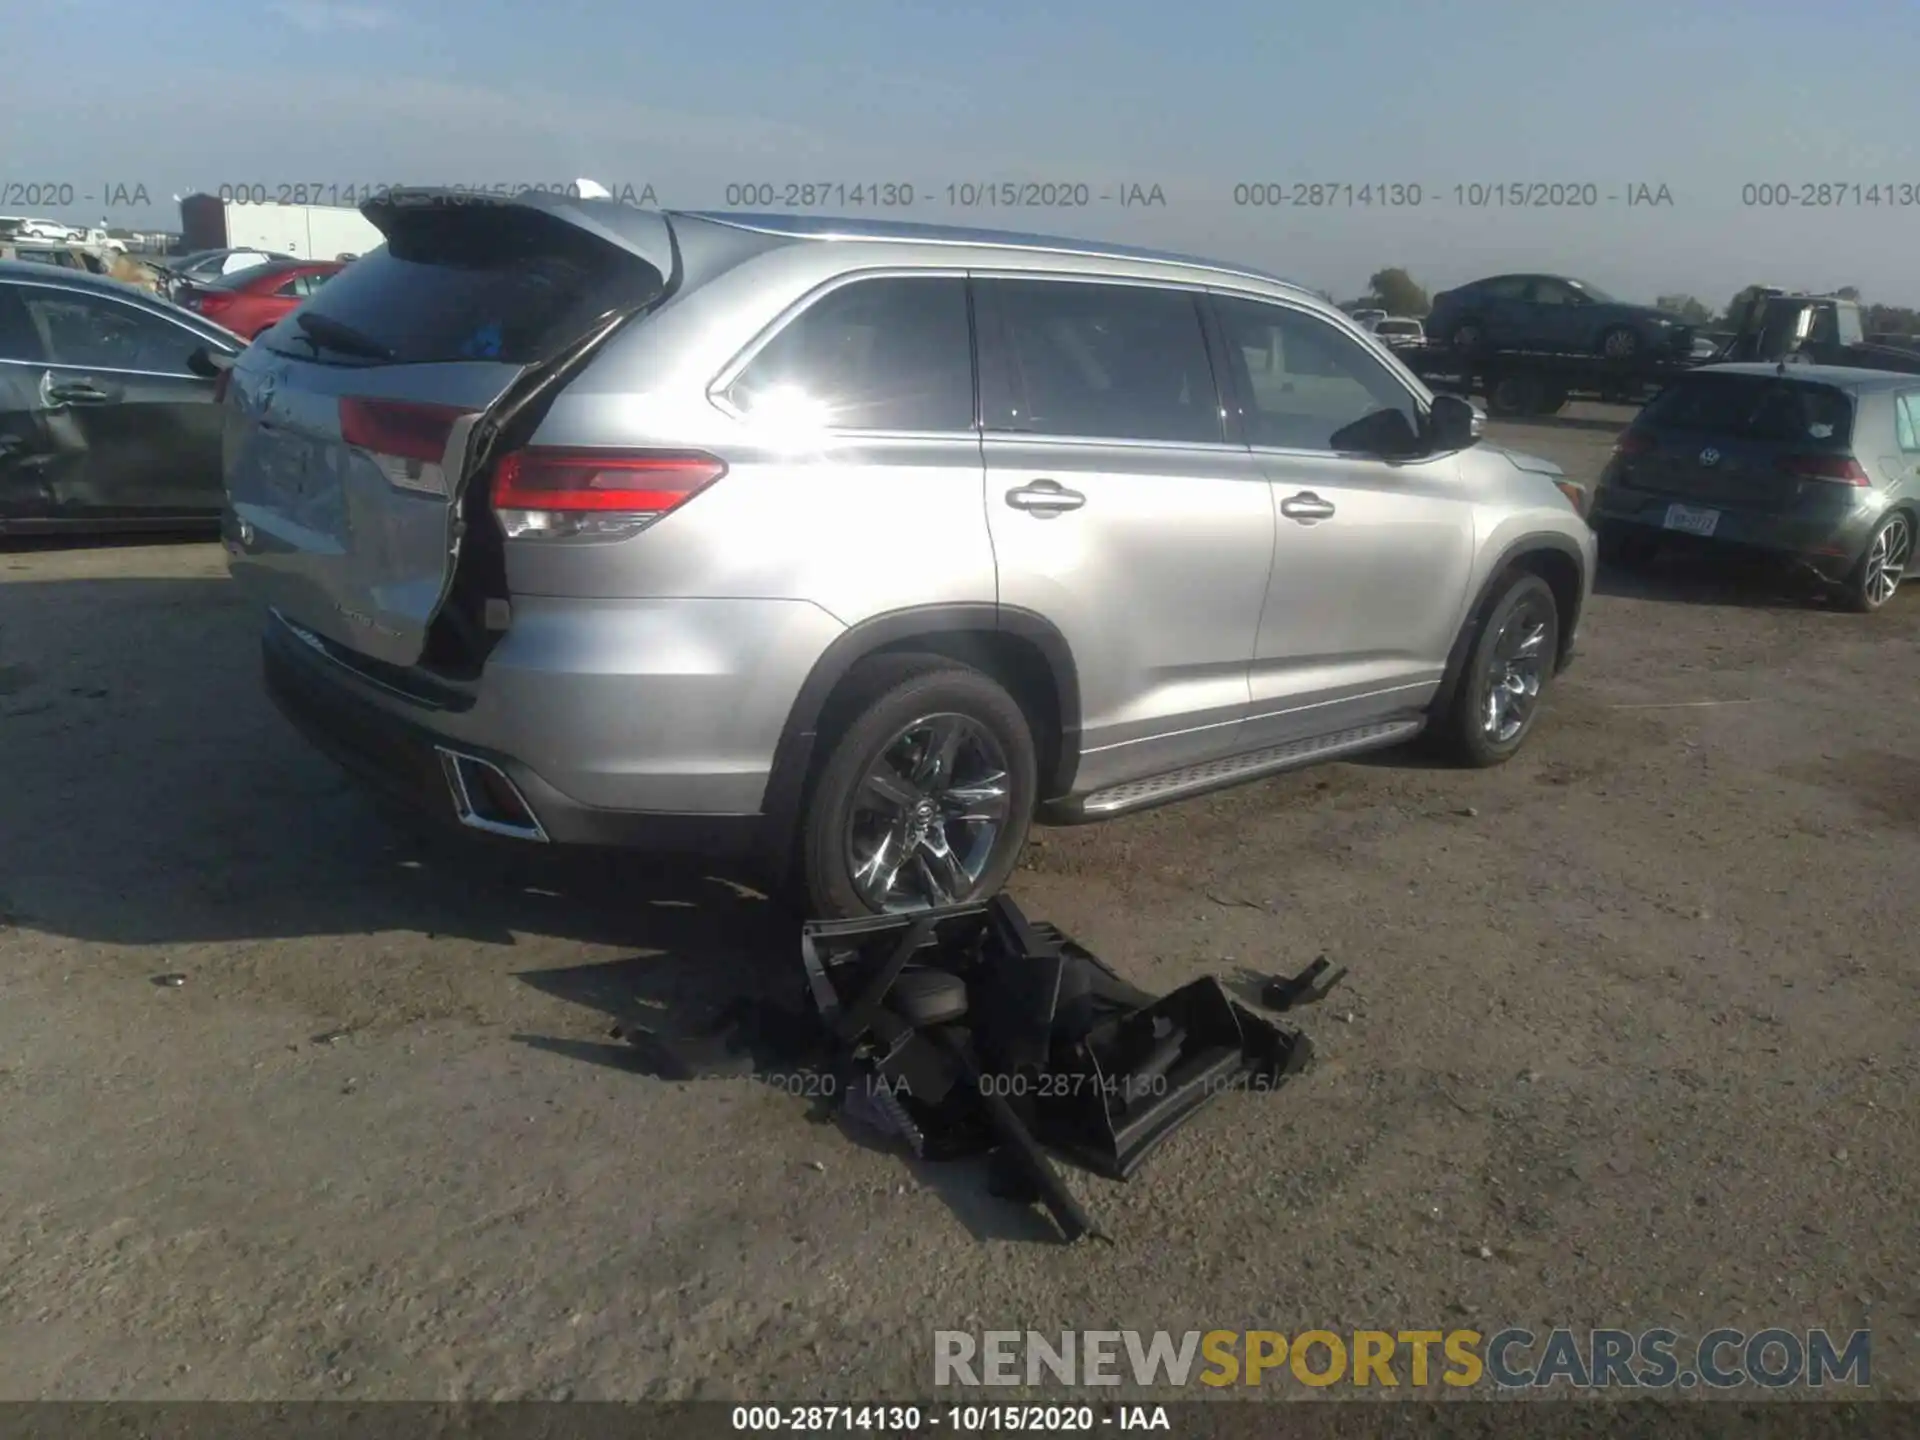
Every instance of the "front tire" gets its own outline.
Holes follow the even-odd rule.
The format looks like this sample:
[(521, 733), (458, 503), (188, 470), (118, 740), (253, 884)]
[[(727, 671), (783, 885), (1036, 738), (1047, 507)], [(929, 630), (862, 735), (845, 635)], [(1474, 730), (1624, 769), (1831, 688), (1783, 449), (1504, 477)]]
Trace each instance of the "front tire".
[(1846, 597), (1850, 608), (1859, 613), (1872, 613), (1882, 608), (1897, 590), (1911, 560), (1914, 535), (1913, 524), (1904, 512), (1897, 511), (1884, 519), (1876, 529), (1846, 588)]
[(835, 730), (800, 821), (798, 889), (811, 916), (844, 919), (880, 913), (903, 913), (990, 897), (1006, 883), (1024, 845), (1037, 797), (1037, 757), (1031, 726), (1017, 701), (992, 677), (936, 656), (889, 656), (858, 666), (835, 710)]
[(1530, 733), (1555, 670), (1559, 640), (1557, 604), (1550, 586), (1538, 575), (1523, 572), (1512, 577), (1498, 595), (1474, 640), (1456, 691), (1446, 713), (1436, 721), (1432, 737), (1442, 753), (1461, 764), (1480, 769), (1502, 764), (1516, 753)]

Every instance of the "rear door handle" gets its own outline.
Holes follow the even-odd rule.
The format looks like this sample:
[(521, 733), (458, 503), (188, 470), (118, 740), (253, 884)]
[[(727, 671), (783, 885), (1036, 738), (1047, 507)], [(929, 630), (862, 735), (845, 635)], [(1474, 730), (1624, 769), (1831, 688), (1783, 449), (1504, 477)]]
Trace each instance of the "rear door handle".
[(1332, 517), (1335, 513), (1335, 505), (1312, 492), (1308, 491), (1291, 496), (1282, 501), (1280, 508), (1283, 515), (1302, 524), (1311, 524)]
[(1005, 500), (1010, 507), (1028, 512), (1039, 518), (1052, 518), (1064, 512), (1077, 509), (1084, 505), (1086, 497), (1080, 493), (1066, 489), (1051, 479), (1039, 479), (1006, 492)]

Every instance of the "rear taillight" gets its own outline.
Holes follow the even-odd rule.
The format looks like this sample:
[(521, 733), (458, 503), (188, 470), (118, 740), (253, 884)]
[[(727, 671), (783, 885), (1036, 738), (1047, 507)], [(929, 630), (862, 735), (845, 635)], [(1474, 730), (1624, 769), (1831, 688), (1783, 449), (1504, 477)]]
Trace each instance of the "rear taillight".
[(726, 463), (711, 455), (685, 452), (569, 449), (532, 447), (505, 455), (497, 466), (490, 493), (493, 507), (508, 538), (619, 538), (639, 532), (678, 508), (725, 475)]
[(1617, 456), (1630, 457), (1647, 454), (1656, 448), (1654, 440), (1643, 432), (1628, 430), (1622, 434), (1613, 447), (1613, 454)]
[(477, 412), (465, 408), (360, 397), (343, 397), (339, 402), (340, 435), (347, 444), (369, 452), (391, 483), (402, 489), (443, 496), (450, 493), (442, 461), (455, 424)]
[(1782, 457), (1779, 467), (1786, 473), (1801, 479), (1813, 479), (1859, 487), (1871, 486), (1871, 478), (1860, 462), (1852, 457), (1822, 454), (1805, 454)]

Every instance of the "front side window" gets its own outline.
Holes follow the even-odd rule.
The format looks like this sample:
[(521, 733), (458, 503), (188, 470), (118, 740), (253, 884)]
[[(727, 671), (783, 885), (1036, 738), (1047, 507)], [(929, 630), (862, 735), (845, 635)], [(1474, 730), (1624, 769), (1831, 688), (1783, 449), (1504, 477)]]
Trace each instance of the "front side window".
[(1215, 302), (1240, 391), (1247, 439), (1251, 445), (1274, 448), (1340, 452), (1374, 450), (1376, 430), (1383, 412), (1398, 412), (1407, 423), (1403, 435), (1410, 438), (1419, 434), (1420, 416), (1415, 398), (1374, 355), (1353, 338), (1312, 315), (1279, 305), (1223, 296)]
[(126, 370), (176, 375), (190, 375), (187, 360), (202, 342), (182, 327), (112, 299), (70, 292), (29, 288), (23, 292), (25, 307), (42, 343), (47, 364), (74, 368)]
[(988, 430), (1050, 436), (1192, 444), (1224, 442), (1220, 403), (1196, 296), (1189, 292), (1128, 285), (1046, 280), (986, 280), (976, 290), (992, 331), (994, 364), (982, 368), (983, 413)]
[(21, 287), (0, 283), (0, 360), (24, 363), (43, 363), (41, 340), (21, 299)]
[(858, 280), (828, 292), (779, 330), (728, 388), (725, 398), (749, 418), (803, 424), (810, 428), (949, 433), (975, 427), (971, 331), (964, 278), (925, 276)]

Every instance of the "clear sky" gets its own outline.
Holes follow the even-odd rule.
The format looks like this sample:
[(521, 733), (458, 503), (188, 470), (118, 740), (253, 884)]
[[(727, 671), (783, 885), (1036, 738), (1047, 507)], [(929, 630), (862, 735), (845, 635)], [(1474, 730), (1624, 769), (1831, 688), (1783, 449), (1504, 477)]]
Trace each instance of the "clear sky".
[[(1096, 236), (1250, 262), (1347, 297), (1381, 266), (1404, 265), (1431, 290), (1510, 268), (1574, 274), (1629, 299), (1692, 292), (1717, 308), (1743, 283), (1862, 288), (1867, 298), (1920, 306), (1920, 9), (1910, 0), (1626, 0), (1586, 7), (1514, 0), (1190, 0), (735, 0), (724, 4), (553, 0), (6, 0), (0, 27), (0, 212), (178, 227), (173, 194), (228, 185), (520, 184), (591, 178), (684, 208), (726, 208), (729, 185), (764, 184), (785, 209), (790, 185), (912, 185), (911, 210), (829, 203), (824, 210)], [(1009, 179), (1088, 187), (1086, 208), (951, 209), (946, 187)], [(1592, 187), (1593, 206), (1516, 208), (1454, 188), (1514, 182)], [(1331, 205), (1237, 206), (1236, 184), (1343, 186)], [(1381, 183), (1422, 187), (1419, 206), (1378, 204)], [(1117, 198), (1133, 186), (1165, 203), (1122, 207)], [(151, 204), (108, 204), (142, 185)], [(1669, 202), (1628, 205), (1637, 185)]]

